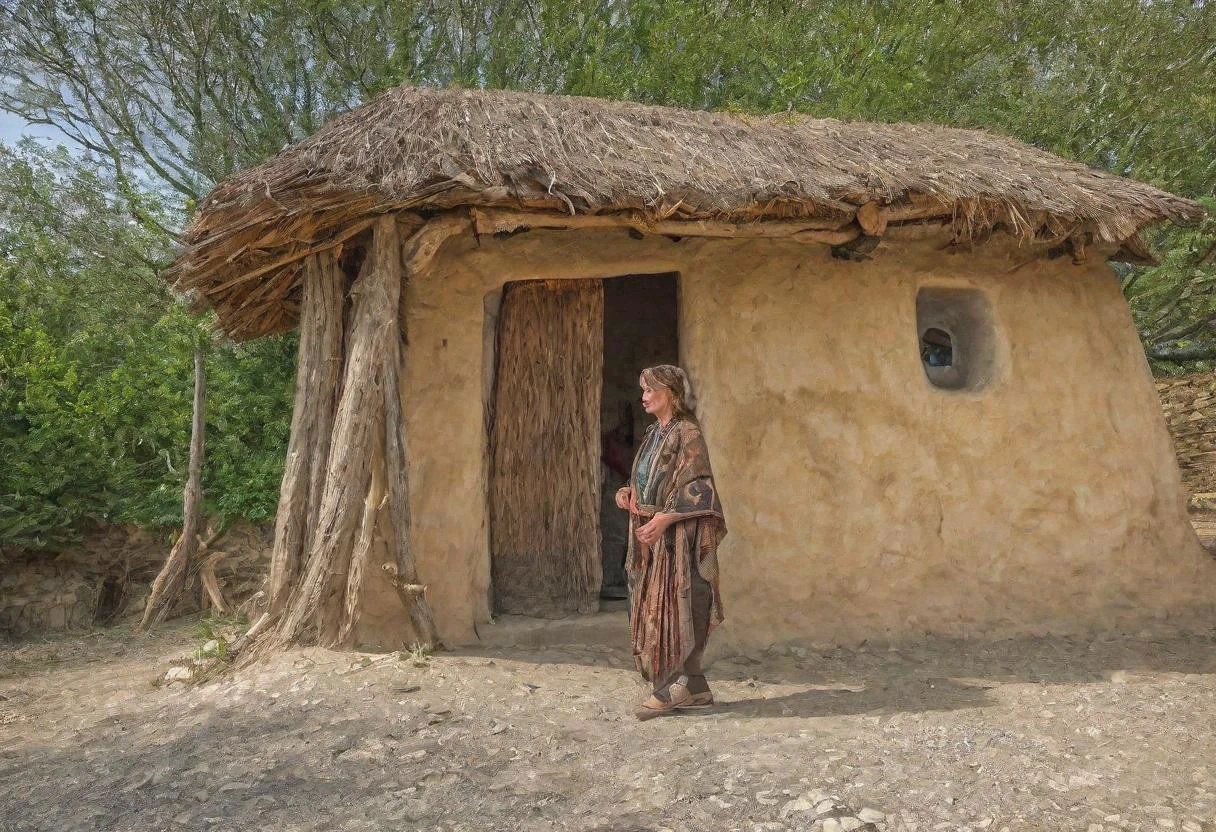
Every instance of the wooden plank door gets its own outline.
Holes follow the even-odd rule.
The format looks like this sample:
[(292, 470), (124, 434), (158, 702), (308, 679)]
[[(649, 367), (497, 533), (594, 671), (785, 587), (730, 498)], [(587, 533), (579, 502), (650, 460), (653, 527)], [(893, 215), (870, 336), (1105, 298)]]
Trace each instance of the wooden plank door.
[(603, 367), (603, 286), (599, 280), (522, 281), (505, 286), (499, 317), (491, 447), (492, 459), (490, 491), (492, 579), (497, 612), (544, 616), (596, 611), (602, 575), (600, 544), (600, 407)]

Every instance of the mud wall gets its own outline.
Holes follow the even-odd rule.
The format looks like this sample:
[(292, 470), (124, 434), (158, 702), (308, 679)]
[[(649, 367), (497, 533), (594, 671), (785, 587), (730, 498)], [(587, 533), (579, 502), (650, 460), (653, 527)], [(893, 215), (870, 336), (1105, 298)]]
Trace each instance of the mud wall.
[[(719, 643), (753, 646), (792, 640), (826, 642), (933, 632), (967, 634), (1089, 630), (1156, 618), (1210, 614), (1216, 566), (1202, 551), (1187, 520), (1181, 482), (1152, 382), (1119, 287), (1100, 257), (1081, 267), (1064, 260), (1039, 261), (1003, 240), (972, 254), (944, 255), (937, 240), (885, 242), (866, 263), (836, 260), (825, 246), (753, 241), (633, 239), (623, 232), (531, 232), (504, 240), (450, 241), (432, 271), (409, 282), (409, 432), (414, 547), (445, 641), (474, 640), (476, 623), (489, 620), (485, 406), (492, 375), (491, 297), (506, 280), (680, 272), (681, 358), (694, 383), (731, 531), (720, 559), (728, 622)], [(915, 298), (923, 286), (968, 288), (984, 294), (992, 310), (993, 369), (981, 390), (947, 391), (930, 385), (920, 361)]]

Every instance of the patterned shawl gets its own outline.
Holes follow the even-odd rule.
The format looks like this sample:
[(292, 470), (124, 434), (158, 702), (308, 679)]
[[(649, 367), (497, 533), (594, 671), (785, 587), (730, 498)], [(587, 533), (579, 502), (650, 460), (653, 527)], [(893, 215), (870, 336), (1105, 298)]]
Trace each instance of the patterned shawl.
[[(639, 513), (631, 516), (627, 568), (631, 585), (631, 630), (633, 651), (640, 673), (653, 682), (665, 682), (678, 671), (695, 647), (691, 594), (692, 567), (713, 587), (710, 629), (724, 620), (718, 583), (717, 549), (727, 530), (711, 469), (707, 446), (699, 426), (691, 420), (680, 419), (661, 438), (651, 459), (646, 491), (655, 499), (643, 505), (639, 494)], [(677, 519), (653, 547), (642, 544), (636, 539), (636, 530), (657, 513), (675, 514)], [(636, 483), (639, 460), (635, 460), (631, 484)], [(650, 432), (660, 429), (652, 424)]]

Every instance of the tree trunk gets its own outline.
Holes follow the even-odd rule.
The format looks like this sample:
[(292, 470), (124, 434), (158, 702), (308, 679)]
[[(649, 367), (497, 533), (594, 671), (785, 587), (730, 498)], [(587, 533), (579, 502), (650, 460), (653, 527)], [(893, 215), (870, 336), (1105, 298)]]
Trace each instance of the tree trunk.
[(344, 276), (333, 251), (307, 257), (304, 265), (303, 292), (292, 425), (275, 525), (275, 535), (270, 574), (270, 611), (277, 614), (284, 608), (311, 542), (309, 532), (316, 528), (341, 377)]
[[(383, 534), (377, 534), (380, 514), (386, 503), (386, 481), (395, 478), (394, 463), (386, 462), (386, 425), (391, 418), (394, 431), (401, 429), (399, 413), (386, 414), (386, 391), (391, 383), (395, 396), (400, 335), (398, 310), (402, 279), (400, 240), (394, 218), (385, 216), (376, 225), (371, 247), (351, 292), (353, 301), (341, 397), (337, 409), (317, 517), (311, 534), (306, 565), (287, 603), (273, 642), (284, 645), (312, 639), (326, 646), (350, 645), (370, 594), (392, 588), (368, 585), (367, 576), (381, 569), (375, 562), (378, 552), (386, 548)], [(404, 642), (408, 625), (399, 603), (393, 603), (402, 620), (394, 633)], [(408, 527), (395, 526), (392, 533), (398, 539), (408, 534)]]
[(1195, 361), (1216, 359), (1216, 346), (1208, 345), (1195, 346), (1182, 348), (1153, 347), (1148, 350), (1149, 357), (1156, 360), (1169, 362), (1180, 363)]
[(205, 414), (205, 366), (202, 349), (196, 348), (194, 354), (194, 393), (189, 467), (183, 502), (183, 528), (182, 533), (153, 584), (143, 617), (136, 632), (144, 631), (163, 622), (182, 589), (187, 568), (198, 549), (202, 515), (202, 492), (201, 479), (204, 454)]
[(389, 216), (377, 220), (367, 255), (350, 290), (351, 302), (343, 307), (343, 281), (335, 256), (312, 258), (306, 266), (299, 362), (290, 448), (281, 491), (272, 572), (270, 610), (231, 652), (245, 665), (266, 651), (301, 643), (315, 643), (330, 647), (366, 646), (390, 649), (420, 643), (437, 647), (436, 629), (409, 548), (410, 517), (400, 383), (404, 352), (401, 307), (403, 277), (401, 233), (396, 218)]

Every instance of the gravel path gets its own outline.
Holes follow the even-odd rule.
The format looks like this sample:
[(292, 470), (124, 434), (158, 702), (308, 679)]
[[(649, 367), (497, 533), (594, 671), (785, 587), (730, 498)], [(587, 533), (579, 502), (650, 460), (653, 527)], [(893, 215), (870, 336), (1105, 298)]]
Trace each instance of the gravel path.
[(893, 648), (817, 651), (718, 660), (709, 673), (721, 706), (711, 712), (635, 723), (630, 710), (643, 694), (624, 649), (611, 645), (488, 648), (418, 659), (309, 650), (295, 652), (204, 687), (154, 686), (173, 659), (194, 648), (187, 623), (148, 638), (116, 630), (43, 642), (0, 645), (0, 830), (555, 830), (742, 830), (749, 832), (865, 830), (1216, 830), (1216, 641), (1210, 636), (1128, 637), (1092, 642), (1053, 638), (977, 643), (938, 639)]

